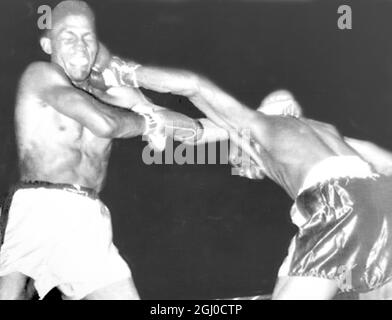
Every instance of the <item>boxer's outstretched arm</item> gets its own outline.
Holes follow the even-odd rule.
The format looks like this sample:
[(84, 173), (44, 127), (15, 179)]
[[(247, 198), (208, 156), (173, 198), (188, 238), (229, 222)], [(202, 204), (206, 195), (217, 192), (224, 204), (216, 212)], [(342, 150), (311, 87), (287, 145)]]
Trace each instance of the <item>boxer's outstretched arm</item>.
[[(123, 94), (128, 89), (133, 96), (128, 100), (133, 101), (133, 105), (142, 104), (150, 103), (138, 89), (139, 86), (162, 93), (170, 93), (188, 97), (197, 107), (216, 123), (219, 123), (224, 126), (234, 126), (237, 130), (241, 128), (245, 120), (247, 114), (252, 114), (252, 112), (233, 98), (221, 90), (212, 83), (191, 72), (179, 70), (158, 68), (138, 65), (136, 62), (117, 57), (110, 53), (106, 46), (100, 43), (99, 50), (94, 67), (94, 81), (103, 88), (109, 81), (115, 87), (108, 90), (105, 95), (98, 96), (99, 99), (119, 106), (114, 93), (114, 95), (109, 92), (118, 90), (118, 93)], [(203, 138), (196, 143), (202, 143), (228, 139), (228, 134), (222, 128), (205, 119)], [(228, 117), (223, 120), (220, 114), (222, 110), (218, 113), (214, 112), (213, 108), (208, 108), (208, 102), (212, 101), (217, 105), (222, 104), (227, 106), (226, 114)], [(229, 125), (232, 119), (241, 119), (241, 125), (233, 123)], [(217, 95), (217, 97), (211, 97), (211, 95)], [(120, 107), (124, 104), (120, 103)]]
[(38, 62), (29, 66), (22, 79), (21, 84), (24, 90), (28, 90), (34, 93), (44, 104), (52, 107), (62, 114), (71, 118), (87, 128), (97, 136), (105, 138), (128, 138), (140, 135), (145, 131), (145, 122), (144, 118), (128, 110), (117, 108), (104, 104), (85, 92), (76, 88), (71, 84), (61, 68), (51, 63), (42, 62)]
[[(195, 105), (205, 113), (211, 117), (214, 113), (213, 108), (208, 108), (207, 104), (212, 102), (216, 105), (222, 106), (223, 110), (219, 109), (220, 116), (224, 114), (227, 116), (225, 121), (229, 122), (234, 119), (241, 119), (245, 120), (247, 114), (252, 114), (252, 112), (229, 95), (224, 92), (211, 82), (192, 72), (180, 70), (138, 65), (136, 62), (121, 58), (114, 55), (110, 52), (106, 46), (100, 43), (97, 57), (93, 68), (92, 79), (95, 85), (106, 91), (108, 83), (116, 87), (127, 87), (131, 88), (136, 100), (146, 100), (143, 94), (136, 88), (140, 86), (155, 91), (163, 93), (170, 93), (188, 97)], [(111, 100), (110, 94), (106, 96), (97, 96), (106, 102)]]
[(249, 120), (254, 118), (255, 111), (251, 110), (210, 81), (192, 72), (179, 70), (145, 66), (141, 66), (135, 71), (137, 82), (141, 87), (159, 92), (180, 95), (188, 97), (191, 102), (211, 119), (215, 122), (215, 117), (219, 117), (223, 121), (237, 129), (242, 129)]
[(250, 143), (244, 143), (242, 138), (244, 130), (248, 129), (250, 134), (262, 145), (268, 136), (269, 123), (264, 115), (247, 107), (225, 92), (208, 80), (191, 72), (171, 69), (141, 66), (137, 69), (136, 74), (138, 85), (145, 88), (159, 92), (176, 94), (185, 96), (215, 124), (228, 132), (231, 140), (235, 143), (242, 146), (242, 148), (262, 169), (264, 166), (259, 153)]
[[(104, 45), (100, 44), (100, 50), (94, 68), (99, 73), (109, 70), (118, 79), (121, 86), (140, 87), (163, 93), (170, 93), (187, 97), (203, 112), (213, 121), (217, 122), (217, 117), (234, 127), (238, 128), (242, 128), (244, 123), (251, 117), (254, 112), (246, 107), (208, 80), (194, 73), (188, 71), (148, 66), (142, 66), (133, 61), (129, 61), (112, 55)], [(110, 80), (108, 75), (108, 77), (103, 76), (106, 80)]]
[[(233, 142), (242, 146), (243, 151), (250, 156), (259, 167), (263, 168), (264, 166), (259, 153), (250, 142), (244, 142), (242, 133), (244, 129), (248, 129), (249, 135), (253, 135), (257, 140), (262, 139), (259, 144), (268, 136), (265, 133), (269, 123), (260, 113), (250, 109), (245, 106), (211, 82), (191, 72), (172, 69), (165, 69), (156, 67), (140, 66), (137, 69), (134, 62), (128, 62), (117, 58), (111, 60), (109, 69), (114, 70), (119, 73), (122, 85), (133, 87), (141, 87), (163, 93), (170, 93), (185, 96), (214, 123), (219, 127), (227, 131), (228, 135)], [(211, 131), (212, 135), (203, 141), (210, 141), (226, 139), (226, 134), (221, 135)]]

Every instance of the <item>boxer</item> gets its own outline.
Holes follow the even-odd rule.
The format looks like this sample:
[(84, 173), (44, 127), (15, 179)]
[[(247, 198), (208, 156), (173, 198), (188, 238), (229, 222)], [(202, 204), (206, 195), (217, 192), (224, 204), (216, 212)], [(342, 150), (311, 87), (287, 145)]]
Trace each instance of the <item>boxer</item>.
[(392, 245), (392, 199), (390, 195), (392, 191), (392, 154), (371, 143), (345, 138), (331, 125), (301, 117), (269, 115), (250, 109), (206, 79), (190, 72), (152, 67), (139, 67), (136, 72), (139, 85), (151, 90), (185, 96), (213, 122), (228, 131), (230, 138), (239, 136), (243, 130), (250, 130), (252, 142), (245, 151), (252, 155), (252, 161), (269, 178), (281, 186), (294, 201), (291, 213), (292, 221), (299, 229), (290, 246), (288, 255), (280, 269), (273, 295), (273, 299), (331, 299), (339, 291), (347, 291), (365, 294), (380, 290), (385, 298), (389, 293), (382, 289), (390, 287), (392, 276), (392, 262), (390, 256)]
[[(50, 56), (50, 62), (34, 62), (27, 67), (20, 79), (15, 110), (16, 135), (20, 175), (20, 181), (11, 191), (2, 207), (0, 219), (0, 299), (27, 299), (25, 288), (28, 277), (32, 279), (41, 299), (54, 287), (59, 288), (65, 299), (140, 299), (129, 268), (113, 243), (110, 212), (98, 196), (104, 184), (113, 139), (124, 139), (144, 135), (161, 139), (166, 126), (173, 128), (171, 132), (174, 139), (186, 139), (201, 127), (198, 122), (185, 116), (153, 105), (138, 92), (111, 87), (106, 78), (105, 86), (99, 86), (99, 70), (92, 74), (92, 68), (96, 61), (99, 44), (96, 36), (94, 14), (86, 3), (79, 1), (62, 1), (52, 12), (52, 28), (43, 35), (40, 41), (42, 49)], [(112, 72), (112, 82), (116, 82), (116, 75)]]

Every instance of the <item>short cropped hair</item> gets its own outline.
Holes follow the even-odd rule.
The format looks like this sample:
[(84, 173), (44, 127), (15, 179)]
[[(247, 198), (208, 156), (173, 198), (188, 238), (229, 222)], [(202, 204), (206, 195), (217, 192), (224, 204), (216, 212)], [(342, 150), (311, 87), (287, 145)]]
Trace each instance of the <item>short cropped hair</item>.
[(87, 18), (92, 24), (95, 28), (95, 16), (93, 11), (87, 3), (83, 1), (75, 0), (66, 0), (59, 3), (52, 11), (51, 21), (52, 23), (51, 29), (46, 30), (42, 35), (43, 36), (49, 37), (52, 30), (68, 16), (83, 16)]

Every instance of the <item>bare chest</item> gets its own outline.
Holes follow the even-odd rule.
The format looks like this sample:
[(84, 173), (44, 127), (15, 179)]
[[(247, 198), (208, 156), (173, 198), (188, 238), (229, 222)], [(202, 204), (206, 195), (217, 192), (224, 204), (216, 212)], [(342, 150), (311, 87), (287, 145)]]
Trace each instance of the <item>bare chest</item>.
[(16, 123), (18, 134), (18, 140), (23, 145), (34, 145), (40, 149), (43, 147), (50, 150), (55, 150), (67, 152), (73, 150), (81, 153), (99, 158), (106, 155), (110, 150), (111, 140), (102, 138), (95, 136), (92, 132), (75, 120), (60, 113), (48, 105), (39, 105), (35, 106), (31, 105), (20, 106), (17, 110), (16, 117)]

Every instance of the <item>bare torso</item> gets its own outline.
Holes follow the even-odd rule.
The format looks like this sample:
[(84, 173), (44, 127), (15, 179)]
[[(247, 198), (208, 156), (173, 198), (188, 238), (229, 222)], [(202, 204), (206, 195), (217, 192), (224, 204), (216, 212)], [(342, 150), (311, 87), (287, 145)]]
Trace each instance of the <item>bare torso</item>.
[(56, 183), (62, 183), (77, 184), (100, 191), (102, 189), (106, 174), (111, 148), (111, 140), (95, 136), (88, 129), (72, 119), (58, 112), (34, 91), (32, 82), (41, 80), (28, 76), (22, 78), (19, 89), (15, 113), (15, 123), (20, 172), (20, 179), (25, 180), (41, 180)]
[(260, 115), (260, 124), (266, 124), (257, 126), (257, 120), (253, 126), (253, 131), (256, 139), (262, 147), (262, 152), (261, 156), (266, 168), (266, 173), (270, 178), (283, 187), (290, 196), (294, 198), (297, 194), (311, 168), (326, 158), (333, 156), (343, 156), (358, 155), (351, 147), (347, 145), (339, 134), (333, 127), (316, 121), (300, 118), (277, 116), (268, 116)]

